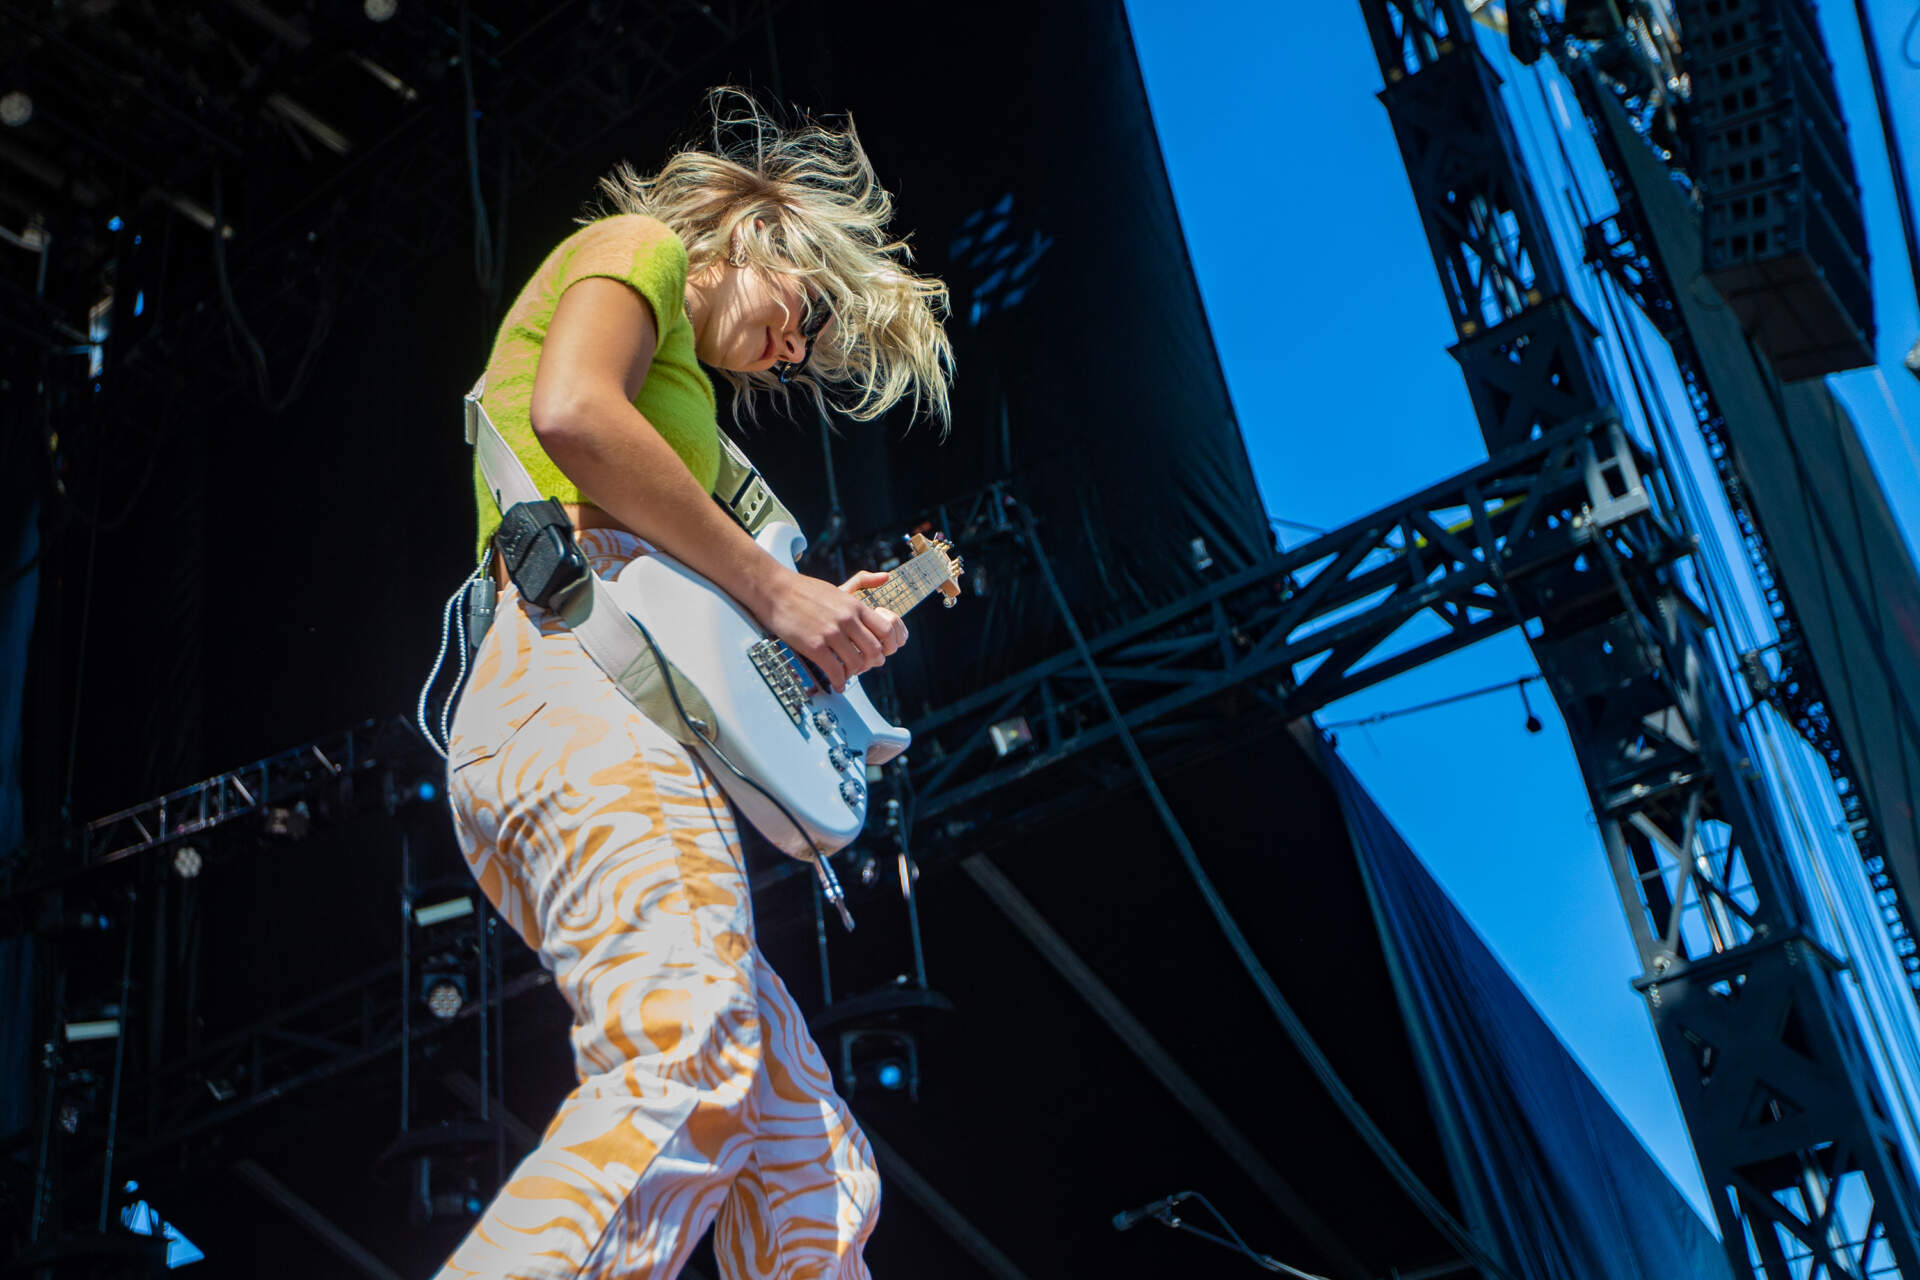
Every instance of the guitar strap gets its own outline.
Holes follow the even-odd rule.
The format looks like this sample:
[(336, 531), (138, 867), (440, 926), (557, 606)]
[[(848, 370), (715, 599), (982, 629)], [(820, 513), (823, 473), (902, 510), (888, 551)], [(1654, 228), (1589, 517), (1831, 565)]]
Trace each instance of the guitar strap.
[[(722, 767), (771, 797), (728, 760), (713, 708), (692, 681), (661, 654), (637, 622), (620, 606), (603, 579), (589, 568), (585, 579), (552, 604), (588, 654), (639, 711), (677, 741), (700, 756), (717, 775)], [(484, 372), (464, 399), (465, 438), (474, 448), (484, 481), (502, 515), (518, 503), (544, 500), (524, 465), (502, 437), (481, 403), (485, 380)], [(737, 445), (722, 433), (723, 457), (714, 496), (753, 534), (776, 519), (793, 519)], [(810, 859), (826, 900), (834, 906), (847, 930), (855, 925), (830, 861), (816, 848)], [(774, 803), (812, 844), (804, 828), (776, 799)]]
[[(710, 705), (690, 679), (659, 656), (636, 622), (621, 608), (602, 578), (589, 570), (586, 580), (554, 603), (555, 609), (593, 660), (643, 714), (684, 746), (719, 745), (718, 722)], [(485, 374), (464, 397), (465, 438), (474, 448), (483, 479), (502, 513), (519, 503), (544, 500), (525, 467), (495, 427), (481, 403)], [(721, 475), (733, 488), (732, 498), (755, 514), (762, 524), (777, 517), (792, 519), (742, 453), (723, 436), (726, 453)], [(722, 498), (738, 519), (740, 510)]]

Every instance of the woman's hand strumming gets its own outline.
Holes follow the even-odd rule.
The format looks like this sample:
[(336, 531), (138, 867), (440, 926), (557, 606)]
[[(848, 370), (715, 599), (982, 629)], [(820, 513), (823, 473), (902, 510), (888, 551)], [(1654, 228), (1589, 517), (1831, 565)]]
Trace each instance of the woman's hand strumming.
[(907, 629), (897, 614), (867, 604), (853, 593), (878, 587), (889, 578), (886, 573), (862, 571), (838, 589), (825, 581), (796, 573), (781, 573), (759, 612), (761, 622), (777, 637), (813, 663), (827, 678), (835, 693), (843, 691), (848, 679), (880, 664), (907, 640)]

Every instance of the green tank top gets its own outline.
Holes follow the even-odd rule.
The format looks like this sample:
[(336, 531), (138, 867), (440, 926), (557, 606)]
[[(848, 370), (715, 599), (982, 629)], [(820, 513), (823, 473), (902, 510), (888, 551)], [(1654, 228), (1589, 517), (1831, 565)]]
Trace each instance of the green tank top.
[[(711, 490), (719, 473), (721, 457), (714, 386), (695, 356), (694, 335), (684, 299), (688, 262), (684, 245), (665, 223), (640, 215), (620, 215), (597, 220), (577, 230), (552, 251), (517, 297), (503, 320), (488, 363), (483, 405), (502, 436), (524, 464), (541, 493), (571, 503), (590, 503), (544, 452), (531, 427), (530, 403), (541, 347), (562, 294), (576, 281), (590, 277), (617, 278), (632, 287), (651, 307), (659, 337), (636, 407), (672, 448), (702, 487)], [(474, 482), (478, 521), (477, 556), (483, 555), (501, 517), (475, 463)]]

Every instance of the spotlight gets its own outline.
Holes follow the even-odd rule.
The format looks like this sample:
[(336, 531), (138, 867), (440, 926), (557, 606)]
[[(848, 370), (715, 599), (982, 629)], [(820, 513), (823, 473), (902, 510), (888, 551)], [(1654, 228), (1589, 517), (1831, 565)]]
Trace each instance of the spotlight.
[(204, 857), (198, 848), (189, 844), (183, 844), (176, 848), (173, 855), (172, 864), (175, 874), (182, 879), (193, 879), (201, 873), (204, 865)]
[(0, 123), (10, 127), (20, 127), (29, 122), (33, 115), (34, 107), (32, 99), (25, 91), (16, 89), (0, 95)]
[(431, 779), (423, 777), (416, 782), (414, 789), (416, 797), (423, 802), (431, 802), (438, 798), (439, 792), (437, 784)]
[(388, 21), (396, 14), (398, 6), (397, 0), (364, 0), (363, 9), (366, 16), (371, 22), (382, 23)]
[(1029, 723), (1025, 717), (1015, 717), (993, 724), (989, 729), (989, 735), (997, 757), (1003, 758), (1019, 747), (1030, 744), (1033, 740), (1033, 734)]
[(429, 1009), (437, 1019), (448, 1020), (456, 1016), (464, 1005), (466, 998), (466, 981), (462, 974), (428, 974), (424, 984), (425, 992), (424, 999)]
[(470, 1159), (461, 1159), (457, 1153), (443, 1153), (437, 1161), (432, 1156), (422, 1155), (415, 1162), (409, 1221), (418, 1226), (440, 1219), (470, 1219), (478, 1216), (486, 1205)]
[(311, 810), (303, 799), (290, 807), (276, 806), (266, 810), (264, 824), (266, 834), (291, 840), (303, 839), (311, 830)]
[(917, 1040), (912, 1033), (901, 1030), (868, 1029), (842, 1031), (840, 1038), (842, 1087), (847, 1098), (851, 1099), (862, 1085), (889, 1093), (905, 1092), (917, 1102), (918, 1074)]
[(1203, 572), (1212, 566), (1214, 562), (1204, 538), (1200, 537), (1195, 537), (1190, 540), (1189, 549), (1192, 566), (1196, 572)]

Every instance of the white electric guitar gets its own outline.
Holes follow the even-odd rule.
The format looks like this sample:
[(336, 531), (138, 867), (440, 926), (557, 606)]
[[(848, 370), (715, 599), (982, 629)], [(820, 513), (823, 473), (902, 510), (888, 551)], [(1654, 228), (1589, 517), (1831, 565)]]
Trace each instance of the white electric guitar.
[[(756, 620), (706, 579), (657, 550), (632, 560), (607, 584), (617, 602), (647, 629), (668, 659), (698, 688), (716, 716), (720, 747), (745, 780), (703, 744), (696, 747), (737, 810), (785, 853), (807, 859), (845, 847), (862, 831), (867, 811), (867, 765), (883, 765), (908, 747), (911, 734), (880, 716), (854, 677), (841, 694), (832, 693), (806, 661), (777, 639), (769, 638)], [(957, 596), (961, 563), (944, 540), (911, 536), (912, 557), (890, 571), (887, 583), (859, 594), (871, 604), (901, 615), (937, 592), (950, 607)], [(762, 529), (755, 542), (790, 570), (806, 542), (798, 527), (780, 520)]]

